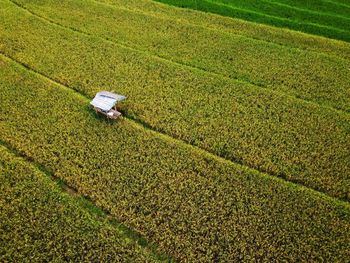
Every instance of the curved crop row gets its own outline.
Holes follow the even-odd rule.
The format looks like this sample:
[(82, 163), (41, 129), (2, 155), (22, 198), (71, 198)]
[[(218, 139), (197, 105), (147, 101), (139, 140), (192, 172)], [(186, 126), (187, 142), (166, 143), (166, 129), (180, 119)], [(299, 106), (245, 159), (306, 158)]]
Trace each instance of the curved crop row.
[(263, 260), (268, 261), (280, 260), (293, 261), (349, 261), (350, 204), (341, 202), (306, 188), (294, 185), (218, 158), (177, 141), (143, 128), (139, 125), (125, 119), (114, 124), (99, 118), (88, 106), (88, 100), (72, 91), (40, 77), (11, 62), (0, 59), (0, 99), (1, 121), (0, 138), (25, 155), (48, 168), (55, 175), (119, 219), (158, 244), (160, 248), (177, 259), (190, 262)]
[(249, 85), (172, 64), (145, 54), (137, 53), (131, 50), (94, 37), (88, 37), (47, 23), (28, 15), (18, 8), (7, 8), (8, 15), (4, 15), (4, 28), (1, 32), (0, 50), (8, 55), (44, 74), (92, 98), (100, 89), (113, 89), (127, 96), (128, 100), (122, 109), (126, 115), (150, 126), (155, 129), (200, 147), (220, 156), (289, 180), (300, 183), (339, 198), (349, 199), (349, 189), (345, 183), (349, 176), (349, 115), (341, 113)]
[(320, 0), (310, 0), (306, 2), (307, 1), (299, 0), (266, 0), (268, 1), (276, 4), (283, 5), (291, 7), (302, 10), (309, 11), (317, 13), (318, 12), (322, 15), (327, 15), (336, 17), (340, 18), (344, 18), (348, 19), (349, 17), (350, 6), (346, 7), (345, 5), (330, 1), (331, 0), (318, 1)]
[[(338, 40), (325, 38), (320, 36), (307, 34), (300, 32), (251, 22), (203, 12), (199, 12), (189, 9), (176, 8), (150, 0), (98, 0), (98, 2), (113, 6), (144, 14), (148, 16), (155, 16), (159, 18), (170, 19), (177, 22), (188, 23), (192, 25), (199, 26), (231, 34), (243, 36), (269, 43), (305, 50), (310, 50), (334, 55), (348, 59), (350, 58), (350, 44), (346, 42)], [(35, 10), (41, 10), (39, 8)]]
[(96, 213), (89, 210), (83, 200), (71, 197), (61, 192), (58, 186), (44, 174), (22, 159), (17, 157), (0, 145), (0, 252), (0, 262), (24, 262), (28, 261), (35, 262), (119, 262), (123, 261), (134, 262), (158, 262), (155, 256), (126, 236), (121, 230), (108, 223), (104, 217), (99, 218)]
[(244, 2), (236, 0), (206, 0), (209, 2), (223, 4), (229, 7), (230, 6), (247, 10), (282, 19), (283, 20), (292, 21), (299, 25), (308, 24), (312, 25), (316, 27), (325, 27), (330, 29), (339, 30), (343, 30), (346, 35), (346, 33), (350, 34), (349, 27), (350, 29), (350, 17), (348, 14), (344, 16), (339, 16), (338, 14), (330, 13), (332, 9), (327, 11), (329, 13), (322, 12), (319, 10), (309, 10), (306, 5), (302, 8), (295, 5), (288, 5), (282, 1), (270, 0), (263, 0), (258, 2), (250, 1), (244, 1)]
[(139, 48), (175, 62), (212, 72), (233, 79), (247, 81), (260, 87), (278, 91), (307, 100), (346, 111), (350, 111), (349, 83), (350, 79), (349, 71), (350, 67), (348, 61), (317, 53), (297, 50), (265, 43), (251, 39), (174, 22), (173, 20), (164, 20), (102, 5), (93, 1), (87, 2), (67, 0), (65, 1), (49, 2), (45, 5), (25, 2), (24, 5), (34, 12), (68, 27), (120, 43)]
[(263, 23), (279, 27), (284, 27), (304, 32), (323, 36), (348, 41), (350, 41), (349, 22), (348, 17), (344, 18), (330, 15), (322, 14), (317, 15), (312, 12), (289, 7), (285, 5), (280, 5), (267, 1), (221, 1), (209, 1), (207, 0), (203, 1), (189, 0), (185, 1), (169, 0), (156, 0), (156, 1), (176, 6), (194, 9), (207, 12), (214, 13), (225, 16), (237, 18), (259, 23)]
[(280, 3), (305, 9), (310, 10), (316, 11), (329, 14), (332, 15), (344, 17), (349, 17), (350, 11), (350, 5), (348, 6), (347, 6), (336, 1), (326, 0), (310, 0), (306, 1), (302, 0), (268, 0), (272, 2)]

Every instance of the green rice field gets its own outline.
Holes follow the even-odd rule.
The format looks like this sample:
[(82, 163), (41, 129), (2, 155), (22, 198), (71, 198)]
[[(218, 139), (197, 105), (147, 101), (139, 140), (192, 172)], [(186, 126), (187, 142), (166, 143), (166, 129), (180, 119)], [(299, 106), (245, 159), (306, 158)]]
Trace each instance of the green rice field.
[(324, 0), (310, 0), (306, 1), (296, 0), (247, 0), (245, 1), (235, 0), (158, 0), (157, 1), (175, 6), (189, 8), (206, 12), (213, 13), (225, 16), (237, 18), (284, 28), (288, 28), (299, 31), (341, 40), (350, 41), (350, 1)]
[[(0, 212), (0, 262), (36, 261), (155, 262), (235, 262), (239, 261), (346, 262), (350, 260), (350, 51), (346, 1), (307, 1), (268, 0), (265, 4), (253, 1), (196, 1), (202, 5), (193, 6), (194, 1), (181, 1), (182, 8), (174, 7), (179, 1), (168, 1), (128, 0), (2, 0), (0, 4)], [(110, 90), (126, 96), (127, 100), (117, 105), (124, 117), (114, 123), (96, 114), (89, 102), (100, 90)], [(218, 12), (215, 6), (262, 14), (267, 17), (277, 17), (271, 23), (250, 17)], [(295, 27), (301, 20), (314, 27)], [(278, 24), (281, 19), (289, 24)]]

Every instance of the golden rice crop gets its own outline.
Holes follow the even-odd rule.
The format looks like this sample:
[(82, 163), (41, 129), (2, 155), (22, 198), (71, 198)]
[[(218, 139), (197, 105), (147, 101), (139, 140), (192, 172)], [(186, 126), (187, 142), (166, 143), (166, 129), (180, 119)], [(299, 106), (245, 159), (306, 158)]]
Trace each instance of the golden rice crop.
[(111, 123), (97, 116), (88, 106), (89, 100), (71, 90), (58, 85), (7, 60), (0, 59), (0, 98), (1, 121), (0, 138), (29, 158), (43, 165), (51, 172), (117, 218), (146, 236), (149, 240), (158, 244), (159, 248), (181, 261), (223, 261), (227, 262), (258, 260), (272, 261), (276, 260), (295, 261), (349, 261), (350, 208), (348, 203), (338, 201), (310, 189), (284, 181), (218, 158), (180, 142), (146, 129), (132, 121), (124, 119), (117, 123)]
[[(349, 43), (320, 37), (290, 30), (282, 30), (278, 28), (261, 24), (253, 23), (239, 19), (230, 18), (214, 15), (205, 14), (201, 12), (195, 12), (191, 10), (171, 8), (167, 6), (159, 4), (149, 0), (100, 0), (98, 1), (120, 7), (124, 7), (131, 10), (144, 13), (158, 17), (162, 17), (179, 21), (183, 21), (191, 24), (198, 25), (228, 33), (242, 35), (247, 37), (281, 45), (302, 49), (311, 50), (319, 52), (324, 52), (349, 59), (350, 57), (350, 47)], [(302, 4), (306, 4), (304, 0)], [(38, 6), (36, 10), (40, 9)]]
[[(8, 2), (3, 2), (2, 14), (4, 19), (0, 21), (3, 25), (0, 41), (0, 50), (10, 56), (44, 74), (90, 97), (102, 89), (115, 89), (129, 98), (122, 109), (129, 118), (133, 118), (157, 130), (207, 150), (228, 159), (292, 181), (300, 183), (339, 198), (349, 199), (349, 138), (350, 122), (348, 113), (339, 112), (251, 85), (177, 65), (149, 55), (136, 52), (92, 36), (88, 36), (59, 27), (37, 18)], [(350, 97), (339, 91), (343, 98)]]
[(321, 53), (306, 51), (269, 43), (235, 34), (228, 34), (219, 30), (212, 30), (206, 27), (180, 22), (173, 19), (151, 16), (145, 13), (126, 10), (122, 8), (98, 3), (94, 1), (75, 1), (71, 0), (59, 1), (51, 1), (44, 4), (37, 4), (21, 0), (15, 0), (34, 12), (59, 23), (69, 28), (73, 28), (78, 30), (152, 53), (175, 62), (201, 69), (234, 79), (247, 81), (259, 87), (279, 91), (303, 99), (350, 112), (350, 98), (349, 94), (350, 70), (349, 61), (329, 55), (325, 52)]
[(29, 163), (11, 153), (7, 149), (0, 145), (0, 246), (0, 262), (7, 262), (113, 262), (159, 262), (158, 258), (150, 252), (147, 247), (142, 247), (124, 233), (121, 228), (108, 222), (105, 217), (97, 214), (92, 209), (87, 207), (86, 201), (69, 196), (63, 193), (56, 183), (50, 180), (48, 176)]

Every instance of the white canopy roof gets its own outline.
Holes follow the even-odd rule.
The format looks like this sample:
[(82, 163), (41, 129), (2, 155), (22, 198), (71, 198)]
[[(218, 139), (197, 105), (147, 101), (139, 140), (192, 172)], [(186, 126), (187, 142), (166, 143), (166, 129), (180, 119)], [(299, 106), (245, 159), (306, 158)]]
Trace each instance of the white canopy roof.
[(106, 91), (100, 91), (102, 92), (98, 92), (95, 97), (90, 103), (91, 105), (104, 111), (108, 111), (112, 108), (113, 108), (116, 103), (125, 99), (126, 97), (122, 95), (121, 95)]

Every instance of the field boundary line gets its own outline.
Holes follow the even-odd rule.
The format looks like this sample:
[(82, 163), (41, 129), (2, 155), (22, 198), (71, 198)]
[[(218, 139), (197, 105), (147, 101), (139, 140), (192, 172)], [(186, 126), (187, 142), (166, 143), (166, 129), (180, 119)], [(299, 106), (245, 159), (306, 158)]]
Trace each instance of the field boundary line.
[[(294, 23), (300, 25), (306, 25), (317, 26), (321, 28), (329, 29), (341, 32), (342, 33), (347, 32), (345, 33), (350, 33), (350, 31), (349, 31), (331, 26), (327, 26), (327, 25), (309, 22), (304, 23), (297, 20), (294, 20), (277, 16), (271, 15), (248, 9), (236, 7), (231, 5), (218, 2), (217, 3), (211, 2), (213, 1), (204, 0), (205, 2), (214, 4), (215, 5), (222, 6), (235, 10), (243, 11), (244, 12), (256, 14), (262, 16), (279, 20), (287, 21), (291, 23)], [(333, 40), (337, 40), (345, 42), (347, 42), (348, 41), (328, 37), (325, 37)], [(304, 32), (305, 34), (309, 34), (315, 36), (319, 36), (321, 35), (311, 34), (313, 33)], [(301, 32), (290, 28), (287, 29), (294, 31)], [(252, 20), (246, 20), (251, 22), (255, 23), (257, 22), (250, 21)], [(272, 2), (264, 1), (263, 2), (271, 3)], [(262, 24), (266, 25), (264, 23), (257, 23), (258, 24)], [(285, 28), (283, 27), (277, 27), (280, 28)], [(243, 19), (241, 20), (247, 21), (245, 20)]]
[(154, 59), (162, 61), (166, 63), (172, 64), (180, 68), (184, 67), (192, 70), (201, 72), (201, 73), (210, 75), (232, 82), (236, 82), (244, 84), (254, 88), (257, 90), (263, 90), (268, 93), (276, 94), (280, 96), (286, 97), (303, 103), (308, 103), (324, 109), (326, 109), (334, 111), (338, 114), (343, 114), (350, 115), (350, 111), (345, 110), (336, 108), (322, 103), (317, 103), (316, 101), (304, 99), (298, 97), (281, 91), (271, 89), (265, 86), (261, 85), (241, 79), (237, 77), (233, 78), (198, 67), (193, 66), (171, 60), (151, 53), (151, 52), (129, 46), (110, 39), (94, 35), (90, 33), (79, 30), (75, 28), (65, 26), (61, 24), (42, 16), (37, 14), (26, 8), (16, 3), (11, 0), (7, 0), (9, 1), (19, 8), (40, 19), (45, 21), (45, 22), (64, 29), (69, 30), (82, 35), (89, 37), (93, 37), (112, 44), (131, 51), (148, 56)]
[[(211, 16), (223, 18), (227, 19), (238, 20), (251, 24), (255, 24), (260, 25), (278, 30), (290, 31), (297, 34), (305, 35), (309, 35), (313, 37), (344, 43), (349, 43), (346, 41), (332, 38), (328, 38), (324, 36), (295, 30), (289, 28), (275, 27), (271, 25), (256, 22), (233, 17), (225, 16), (215, 13), (211, 13), (198, 10), (194, 9), (185, 8), (181, 8), (177, 6), (171, 6), (172, 7), (181, 10), (185, 9), (189, 11), (194, 12), (204, 13)], [(276, 46), (281, 46), (287, 48), (314, 53), (321, 54), (328, 56), (333, 57), (340, 60), (344, 60), (348, 61), (348, 59), (344, 58), (339, 55), (333, 54), (329, 54), (328, 51), (314, 50), (309, 49), (286, 44), (287, 43), (279, 43), (275, 41), (271, 41), (235, 32), (231, 32), (224, 28), (221, 28), (221, 33), (227, 35), (232, 35), (239, 36), (243, 38), (255, 40), (255, 41), (267, 43)], [(98, 0), (89, 0), (92, 2), (98, 3), (102, 5), (108, 6), (112, 8), (122, 10), (126, 10), (130, 12), (136, 13), (155, 18), (170, 21), (171, 19), (167, 17), (160, 17), (156, 16), (151, 13), (137, 9), (132, 9), (124, 7), (117, 6), (110, 3), (102, 2)], [(217, 29), (207, 26), (201, 25), (197, 23), (180, 19), (175, 19), (177, 23), (205, 29), (209, 31), (217, 32)], [(156, 1), (157, 4), (168, 7), (171, 5)], [(150, 2), (154, 3), (153, 1)]]
[(16, 157), (21, 159), (25, 162), (33, 167), (34, 169), (43, 174), (53, 182), (60, 190), (60, 192), (65, 193), (72, 198), (76, 199), (78, 198), (82, 199), (84, 203), (89, 205), (97, 210), (102, 211), (102, 215), (97, 214), (96, 212), (91, 209), (85, 208), (83, 209), (89, 211), (87, 212), (95, 215), (97, 220), (106, 220), (109, 225), (113, 227), (116, 231), (120, 232), (122, 236), (130, 239), (142, 247), (146, 249), (154, 256), (158, 259), (162, 260), (166, 257), (168, 259), (173, 260), (169, 255), (162, 253), (157, 253), (156, 243), (150, 242), (137, 231), (121, 221), (117, 217), (113, 215), (107, 210), (103, 208), (96, 205), (92, 199), (88, 196), (82, 194), (75, 188), (67, 184), (64, 179), (56, 176), (55, 174), (42, 164), (36, 161), (32, 158), (21, 152), (14, 147), (9, 143), (0, 138), (0, 145), (6, 149)]
[(322, 11), (318, 12), (314, 10), (310, 9), (306, 9), (301, 7), (296, 6), (292, 6), (288, 4), (279, 2), (278, 1), (264, 0), (262, 1), (268, 3), (269, 3), (273, 5), (281, 6), (296, 10), (302, 11), (314, 14), (315, 15), (319, 14), (323, 16), (328, 16), (336, 18), (344, 19), (345, 20), (349, 20), (350, 22), (350, 18), (340, 15), (335, 14), (333, 13), (329, 13)]
[[(282, 176), (278, 175), (271, 174), (266, 171), (261, 170), (233, 160), (227, 159), (216, 154), (210, 151), (200, 147), (187, 142), (181, 139), (172, 136), (157, 130), (141, 120), (133, 118), (127, 115), (124, 115), (130, 125), (132, 125), (136, 128), (146, 131), (150, 132), (161, 139), (169, 142), (175, 144), (180, 145), (200, 154), (200, 155), (207, 156), (219, 162), (227, 163), (227, 164), (236, 166), (247, 170), (253, 173), (258, 176), (262, 176), (271, 180), (275, 180), (279, 183), (286, 184), (293, 187), (298, 187), (305, 190), (310, 191), (314, 194), (316, 194), (323, 198), (337, 202), (344, 205), (350, 205), (350, 200), (338, 198), (320, 190), (319, 189), (310, 187), (301, 182), (297, 182), (286, 178)], [(9, 61), (18, 65), (24, 69), (41, 78), (48, 82), (71, 92), (76, 96), (80, 97), (82, 100), (89, 101), (91, 100), (88, 95), (84, 94), (77, 90), (65, 85), (54, 79), (32, 68), (28, 65), (24, 63), (20, 62), (13, 58), (5, 54), (0, 51), (0, 56), (5, 60)]]
[(322, 0), (325, 2), (330, 3), (336, 5), (345, 7), (350, 8), (350, 5), (349, 5), (335, 1), (329, 0)]

